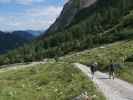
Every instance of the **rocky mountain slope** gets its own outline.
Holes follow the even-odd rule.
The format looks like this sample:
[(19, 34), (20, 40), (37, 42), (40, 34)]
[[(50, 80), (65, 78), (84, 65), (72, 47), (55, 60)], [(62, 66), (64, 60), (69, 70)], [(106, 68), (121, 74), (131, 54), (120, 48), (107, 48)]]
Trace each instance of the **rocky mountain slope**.
[(62, 30), (66, 27), (70, 25), (76, 14), (81, 10), (85, 8), (89, 7), (94, 4), (95, 4), (97, 0), (69, 0), (64, 6), (64, 7), (60, 15), (55, 22), (54, 24), (53, 22), (53, 26), (52, 24), (49, 29), (46, 31), (49, 33), (57, 31), (61, 31)]

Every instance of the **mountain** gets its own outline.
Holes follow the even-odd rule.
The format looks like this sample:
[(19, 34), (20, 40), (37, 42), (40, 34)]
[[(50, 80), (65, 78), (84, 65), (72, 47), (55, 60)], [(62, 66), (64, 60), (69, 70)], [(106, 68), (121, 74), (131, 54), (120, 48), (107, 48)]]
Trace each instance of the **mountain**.
[(26, 31), (34, 36), (36, 36), (36, 37), (41, 35), (44, 31), (38, 31), (32, 30), (28, 30)]
[(50, 26), (50, 28), (46, 31), (49, 32), (54, 32), (62, 29), (69, 25), (71, 21), (72, 21), (75, 14), (77, 13), (78, 9), (73, 3), (71, 0), (64, 6), (63, 12), (62, 10), (60, 17), (58, 17), (54, 24)]
[(14, 49), (18, 47), (23, 45), (24, 43), (28, 43), (29, 42), (36, 37), (33, 36), (33, 35), (25, 31), (16, 31), (9, 33), (4, 32), (0, 31), (0, 53), (5, 53), (12, 49)]
[(31, 40), (35, 38), (35, 36), (31, 33), (27, 31), (15, 31), (11, 33), (12, 35), (20, 37), (27, 40)]
[[(64, 6), (63, 10), (60, 15), (57, 19), (50, 27), (45, 33), (45, 35), (41, 35), (41, 38), (38, 39), (29, 44), (10, 52), (8, 54), (1, 56), (0, 60), (1, 64), (21, 62), (26, 62), (30, 61), (41, 60), (45, 58), (51, 58), (65, 55), (71, 53), (81, 51), (87, 49), (93, 48), (101, 45), (110, 43), (118, 41), (128, 40), (133, 39), (133, 0), (81, 0), (69, 0)], [(3, 58), (8, 60), (6, 62), (2, 60)]]
[[(91, 21), (90, 24), (90, 25), (94, 23), (93, 22), (96, 24), (105, 24), (106, 26), (111, 27), (107, 25), (103, 22), (108, 22), (109, 24), (113, 23), (110, 21), (116, 20), (114, 24), (118, 23), (119, 18), (120, 18), (127, 14), (132, 8), (133, 4), (132, 5), (132, 0), (124, 1), (126, 0), (116, 0), (118, 1), (110, 0), (78, 0), (69, 0), (69, 2), (65, 4), (65, 5), (61, 14), (57, 19), (50, 27), (47, 31), (47, 33), (51, 33), (64, 30), (65, 29), (74, 24), (76, 24), (82, 20), (82, 21), (86, 19), (91, 19), (87, 22)], [(111, 17), (113, 17), (109, 20), (107, 19)], [(97, 21), (102, 21), (97, 23), (96, 23)], [(100, 17), (104, 17), (100, 19)]]
[(92, 6), (97, 0), (68, 0), (70, 1), (66, 3), (60, 15), (57, 19), (54, 24), (50, 26), (50, 28), (46, 31), (49, 33), (57, 31), (61, 31), (62, 30), (71, 24), (72, 21), (77, 13), (81, 10), (88, 7)]

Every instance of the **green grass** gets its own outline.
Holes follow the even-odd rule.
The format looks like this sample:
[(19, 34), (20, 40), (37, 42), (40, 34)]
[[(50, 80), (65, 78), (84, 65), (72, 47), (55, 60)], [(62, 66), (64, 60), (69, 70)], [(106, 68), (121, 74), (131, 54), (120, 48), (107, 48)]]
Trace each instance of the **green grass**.
[(90, 80), (79, 70), (72, 65), (73, 62), (77, 62), (85, 64), (91, 63), (95, 61), (97, 61), (100, 65), (100, 70), (103, 70), (102, 71), (107, 69), (107, 65), (110, 64), (110, 60), (112, 60), (116, 63), (124, 64), (123, 65), (123, 67), (120, 72), (120, 76), (118, 76), (118, 77), (131, 83), (133, 83), (133, 62), (126, 62), (126, 58), (127, 59), (133, 55), (133, 40), (128, 40), (130, 41), (124, 41), (111, 44), (89, 50), (84, 51), (77, 54), (75, 53), (71, 56), (68, 55), (59, 60), (59, 62), (44, 64), (46, 65), (40, 65), (29, 68), (25, 68), (17, 70), (9, 71), (2, 73), (0, 73), (0, 100), (71, 100), (75, 97), (87, 91), (89, 96), (97, 95), (97, 96), (94, 100), (105, 100), (105, 98), (101, 93), (97, 91), (97, 89), (91, 80)]
[(115, 43), (108, 45), (102, 46), (105, 48), (96, 48), (82, 52), (78, 54), (75, 53), (75, 54), (69, 57), (69, 56), (64, 57), (62, 60), (62, 61), (69, 62), (77, 62), (85, 64), (92, 63), (95, 61), (96, 61), (100, 64), (100, 68), (98, 68), (102, 71), (107, 71), (108, 68), (107, 67), (110, 63), (110, 62), (112, 59), (114, 63), (118, 63), (123, 65), (123, 69), (119, 72), (121, 72), (120, 74), (120, 78), (127, 81), (131, 83), (133, 83), (133, 62), (130, 62), (130, 64), (127, 62), (126, 61), (127, 58), (133, 55), (133, 40), (127, 40), (129, 41), (124, 41)]
[(25, 68), (17, 70), (9, 71), (2, 73), (0, 73), (0, 100), (71, 100), (75, 97), (80, 95), (80, 94), (85, 92), (87, 91), (90, 96), (96, 95), (97, 97), (93, 100), (105, 100), (104, 96), (99, 92), (96, 89), (96, 88), (92, 82), (79, 70), (71, 65), (72, 64), (57, 62), (59, 63), (53, 63), (44, 65), (40, 65), (29, 68)]
[(120, 76), (117, 76), (120, 78), (131, 83), (133, 83), (133, 61), (132, 63), (130, 62), (129, 64), (129, 62), (125, 64), (126, 67), (120, 71)]

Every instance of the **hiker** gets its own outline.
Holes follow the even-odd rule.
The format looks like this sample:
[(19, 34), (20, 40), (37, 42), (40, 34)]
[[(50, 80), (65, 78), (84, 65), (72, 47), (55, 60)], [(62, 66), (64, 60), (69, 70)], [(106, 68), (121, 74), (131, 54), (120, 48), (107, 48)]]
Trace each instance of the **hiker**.
[(120, 76), (121, 71), (123, 68), (123, 64), (117, 63), (115, 65), (115, 74), (118, 76)]
[(110, 80), (112, 77), (114, 80), (115, 72), (115, 63), (114, 65), (112, 60), (111, 59), (111, 64), (109, 66), (109, 76)]
[(57, 55), (54, 57), (55, 62), (58, 62), (59, 59)]
[(92, 80), (94, 77), (94, 75), (97, 69), (98, 65), (97, 61), (96, 63), (95, 61), (94, 63), (90, 65), (91, 74), (92, 76)]

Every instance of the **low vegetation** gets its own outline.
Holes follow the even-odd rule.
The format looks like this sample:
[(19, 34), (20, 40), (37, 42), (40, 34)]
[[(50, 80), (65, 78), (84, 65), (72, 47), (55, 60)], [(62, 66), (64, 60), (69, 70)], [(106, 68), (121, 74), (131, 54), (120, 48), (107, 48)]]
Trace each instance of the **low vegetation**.
[(108, 66), (110, 63), (112, 59), (114, 63), (116, 63), (120, 64), (122, 68), (120, 72), (120, 76), (117, 76), (129, 82), (133, 83), (133, 79), (132, 74), (133, 76), (133, 62), (132, 58), (133, 52), (133, 40), (128, 40), (130, 41), (124, 41), (115, 43), (108, 45), (106, 45), (92, 49), (84, 51), (85, 52), (76, 53), (72, 55), (69, 55), (61, 59), (63, 61), (73, 63), (73, 62), (77, 62), (82, 63), (87, 65), (88, 64), (95, 62), (95, 61), (99, 63), (100, 65), (99, 70), (103, 71), (107, 71), (108, 67)]
[(95, 86), (93, 84), (81, 71), (76, 68), (74, 68), (71, 64), (58, 62), (59, 63), (51, 63), (44, 65), (40, 65), (29, 68), (27, 68), (11, 71), (0, 73), (0, 100), (71, 100), (76, 97), (80, 95), (82, 93), (87, 92), (89, 96), (94, 96), (96, 97), (92, 99), (95, 100), (105, 100), (104, 96), (99, 92), (97, 91)]
[(120, 76), (117, 76), (120, 78), (131, 83), (133, 83), (133, 76), (132, 78), (133, 74), (133, 62), (126, 62), (125, 64), (125, 68), (120, 71)]

